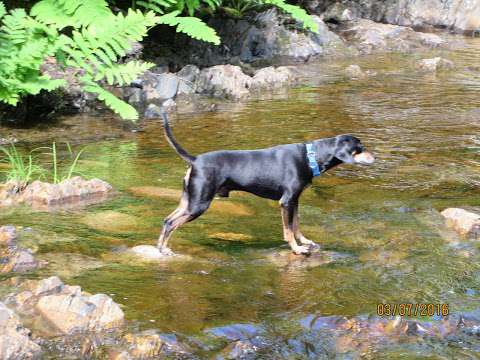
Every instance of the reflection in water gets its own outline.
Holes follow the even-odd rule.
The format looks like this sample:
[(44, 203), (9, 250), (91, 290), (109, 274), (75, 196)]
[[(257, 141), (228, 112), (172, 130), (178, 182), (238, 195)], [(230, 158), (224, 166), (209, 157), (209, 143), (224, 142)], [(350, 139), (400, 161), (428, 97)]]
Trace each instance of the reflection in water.
[[(342, 166), (318, 179), (303, 195), (300, 207), (301, 219), (306, 236), (322, 244), (327, 260), (315, 258), (290, 261), (281, 255), (287, 247), (282, 240), (278, 209), (266, 200), (234, 193), (230, 199), (218, 201), (215, 209), (175, 233), (170, 245), (174, 250), (191, 256), (192, 260), (149, 265), (121, 260), (116, 251), (127, 246), (155, 243), (164, 217), (176, 207), (175, 190), (179, 190), (186, 166), (165, 143), (160, 122), (148, 122), (142, 132), (119, 139), (90, 142), (80, 165), (82, 173), (93, 174), (112, 183), (122, 193), (112, 201), (84, 210), (53, 214), (31, 212), (26, 209), (1, 212), (0, 222), (32, 227), (34, 231), (24, 235), (26, 243), (34, 237), (45, 239), (37, 246), (46, 258), (53, 253), (83, 254), (100, 262), (101, 266), (87, 266), (85, 271), (79, 272), (81, 257), (76, 257), (75, 268), (66, 282), (81, 285), (86, 291), (110, 293), (116, 301), (125, 305), (126, 316), (146, 328), (154, 326), (166, 332), (197, 334), (206, 328), (233, 323), (264, 323), (271, 326), (285, 317), (300, 319), (310, 314), (352, 316), (375, 314), (377, 303), (449, 303), (452, 312), (468, 311), (478, 306), (480, 285), (479, 253), (477, 244), (461, 239), (444, 227), (438, 210), (453, 206), (480, 206), (479, 183), (480, 112), (478, 105), (480, 86), (480, 41), (472, 38), (463, 49), (441, 54), (456, 63), (457, 71), (434, 75), (416, 73), (412, 56), (388, 55), (362, 58), (357, 61), (363, 68), (377, 71), (379, 75), (365, 80), (346, 81), (341, 74), (348, 61), (310, 65), (303, 70), (313, 79), (312, 84), (268, 100), (257, 100), (231, 108), (224, 104), (219, 112), (181, 116), (172, 122), (177, 139), (193, 154), (219, 149), (251, 149), (283, 143), (299, 142), (345, 133), (356, 134), (374, 153), (378, 160), (373, 167)], [(47, 266), (40, 275), (55, 271)], [(325, 74), (315, 81), (317, 73)], [(59, 136), (52, 128), (52, 137)]]

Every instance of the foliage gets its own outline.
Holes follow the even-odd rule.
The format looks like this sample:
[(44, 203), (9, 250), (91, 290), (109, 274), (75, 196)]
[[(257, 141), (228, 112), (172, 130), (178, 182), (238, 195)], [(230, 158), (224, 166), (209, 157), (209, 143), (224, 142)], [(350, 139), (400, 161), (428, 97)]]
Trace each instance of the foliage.
[(14, 144), (9, 147), (0, 147), (0, 151), (6, 157), (0, 161), (7, 164), (8, 170), (2, 172), (6, 174), (6, 181), (15, 181), (24, 184), (28, 183), (35, 178), (42, 178), (44, 175), (44, 169), (41, 167), (33, 163), (33, 157), (32, 153), (25, 156), (19, 153)]
[[(123, 86), (130, 83), (154, 64), (134, 60), (122, 63), (134, 43), (142, 40), (147, 34), (149, 29), (159, 24), (163, 24), (175, 27), (177, 32), (182, 32), (196, 39), (216, 44), (220, 44), (220, 39), (214, 30), (194, 14), (204, 7), (213, 11), (222, 7), (233, 16), (241, 16), (244, 12), (259, 6), (275, 6), (290, 14), (296, 19), (303, 22), (305, 28), (316, 31), (316, 24), (304, 10), (297, 6), (288, 4), (282, 0), (133, 0), (132, 7), (124, 12), (113, 13), (106, 0), (40, 0), (33, 5), (29, 14), (22, 8), (8, 11), (0, 0), (0, 102), (15, 106), (26, 95), (35, 95), (43, 90), (50, 91), (67, 84), (63, 79), (53, 79), (48, 75), (42, 73), (41, 68), (48, 58), (54, 58), (60, 69), (71, 69), (75, 82), (87, 92), (93, 93), (111, 109), (125, 119), (135, 120), (139, 116), (134, 108), (111, 93), (111, 87)], [(182, 16), (183, 12), (190, 16)], [(144, 11), (136, 8), (141, 7)]]
[[(12, 180), (26, 185), (34, 180), (48, 180), (55, 184), (71, 178), (76, 172), (79, 159), (85, 149), (81, 149), (76, 155), (68, 142), (66, 144), (66, 150), (67, 156), (61, 158), (58, 152), (57, 145), (54, 141), (51, 147), (43, 147), (32, 150), (28, 155), (22, 155), (13, 144), (9, 147), (0, 147), (0, 152), (4, 154), (4, 159), (1, 159), (0, 162), (7, 163), (8, 169), (4, 172), (6, 175), (6, 181)], [(50, 160), (50, 168), (48, 169), (38, 164), (40, 155), (47, 155)], [(39, 153), (42, 150), (48, 152)]]

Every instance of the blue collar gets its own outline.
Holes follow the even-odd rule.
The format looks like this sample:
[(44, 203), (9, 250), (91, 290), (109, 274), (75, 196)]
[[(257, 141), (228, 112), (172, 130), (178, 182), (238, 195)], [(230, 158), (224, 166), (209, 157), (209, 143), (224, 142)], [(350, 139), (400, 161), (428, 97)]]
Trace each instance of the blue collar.
[(306, 143), (307, 161), (308, 159), (309, 166), (311, 170), (314, 177), (322, 175), (321, 174), (318, 164), (316, 160), (316, 152), (315, 152), (313, 143)]

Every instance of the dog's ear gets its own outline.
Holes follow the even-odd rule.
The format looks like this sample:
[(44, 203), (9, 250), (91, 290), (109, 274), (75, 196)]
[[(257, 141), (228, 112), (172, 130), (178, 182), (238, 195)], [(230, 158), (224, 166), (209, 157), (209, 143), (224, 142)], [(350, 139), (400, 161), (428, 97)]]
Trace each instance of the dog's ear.
[(349, 164), (353, 164), (355, 162), (353, 156), (353, 143), (350, 137), (348, 136), (342, 135), (344, 136), (339, 136), (337, 139), (336, 147), (334, 156), (338, 159), (345, 163)]

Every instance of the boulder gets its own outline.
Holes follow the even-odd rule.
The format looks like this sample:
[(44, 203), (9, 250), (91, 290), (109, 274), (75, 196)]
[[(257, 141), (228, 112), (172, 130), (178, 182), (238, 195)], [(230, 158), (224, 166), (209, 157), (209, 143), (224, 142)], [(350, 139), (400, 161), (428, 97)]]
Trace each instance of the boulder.
[(443, 43), (442, 39), (436, 35), (432, 34), (427, 35), (415, 31), (409, 27), (386, 24), (378, 23), (365, 19), (360, 19), (346, 23), (340, 29), (340, 33), (348, 42), (353, 44), (360, 52), (366, 54), (378, 51), (392, 51), (407, 52), (418, 48), (431, 47), (436, 47)]
[(281, 63), (287, 61), (296, 60), (305, 61), (313, 56), (322, 55), (334, 52), (335, 48), (343, 46), (343, 42), (337, 35), (330, 31), (324, 22), (317, 16), (313, 16), (314, 20), (317, 24), (318, 28), (318, 33), (305, 31), (299, 26), (292, 29), (284, 25), (285, 18), (279, 15), (277, 9), (270, 9), (257, 15), (253, 25), (249, 27), (242, 38), (238, 39), (239, 43), (234, 45), (239, 46), (240, 52), (239, 56), (241, 61), (248, 63), (262, 61), (262, 63)]
[(197, 66), (193, 65), (186, 65), (176, 74), (179, 79), (179, 84), (178, 88), (177, 95), (187, 94), (191, 94), (196, 92), (196, 82), (200, 74), (200, 70)]
[(200, 93), (222, 98), (239, 99), (243, 98), (249, 95), (249, 90), (252, 81), (251, 77), (243, 73), (240, 67), (231, 65), (218, 65), (209, 68), (203, 69), (200, 73), (197, 85), (198, 86), (197, 91)]
[(293, 71), (290, 67), (283, 66), (277, 67), (270, 66), (270, 67), (263, 68), (255, 71), (254, 75), (252, 79), (251, 88), (275, 88), (284, 86), (292, 82), (295, 78)]
[(30, 339), (30, 331), (21, 324), (16, 314), (5, 306), (5, 304), (0, 302), (0, 358), (6, 360), (29, 359), (40, 358), (41, 352), (41, 347)]
[(62, 334), (72, 334), (77, 332), (107, 330), (122, 325), (124, 321), (124, 316), (123, 312), (118, 305), (111, 298), (104, 294), (98, 294), (90, 296), (82, 295), (79, 287), (71, 287), (59, 294), (43, 296), (39, 300), (35, 307), (39, 314), (53, 326), (57, 330)]
[(142, 87), (144, 100), (148, 103), (162, 104), (166, 100), (172, 98), (176, 95), (178, 89), (179, 83), (179, 78), (175, 74), (171, 73), (160, 73), (160, 74), (147, 71), (141, 78), (139, 82)]
[(393, 24), (423, 28), (428, 27), (435, 27), (452, 29), (458, 32), (471, 33), (480, 28), (480, 3), (476, 1), (452, 0), (448, 1), (442, 0), (387, 0), (383, 1), (373, 0), (342, 0), (341, 2), (333, 0), (328, 0), (319, 2), (318, 0), (307, 1), (307, 6), (313, 13), (323, 13), (324, 20), (337, 22), (346, 21), (357, 18), (367, 18), (376, 21)]
[(480, 214), (479, 214), (459, 208), (447, 208), (440, 213), (445, 219), (447, 225), (453, 228), (462, 235), (465, 236), (477, 238), (480, 233)]
[(97, 202), (105, 199), (111, 193), (113, 189), (111, 185), (101, 180), (97, 179), (86, 180), (77, 176), (69, 179), (65, 180), (58, 184), (45, 183), (37, 180), (26, 186), (20, 186), (10, 183), (6, 184), (0, 191), (0, 206), (6, 206), (16, 204), (25, 203), (36, 209), (47, 209), (58, 206), (67, 206), (78, 205)]
[(435, 72), (439, 70), (446, 70), (453, 69), (455, 64), (451, 61), (440, 57), (434, 57), (436, 58), (423, 59), (417, 62), (416, 65), (417, 69), (424, 71), (431, 72)]

